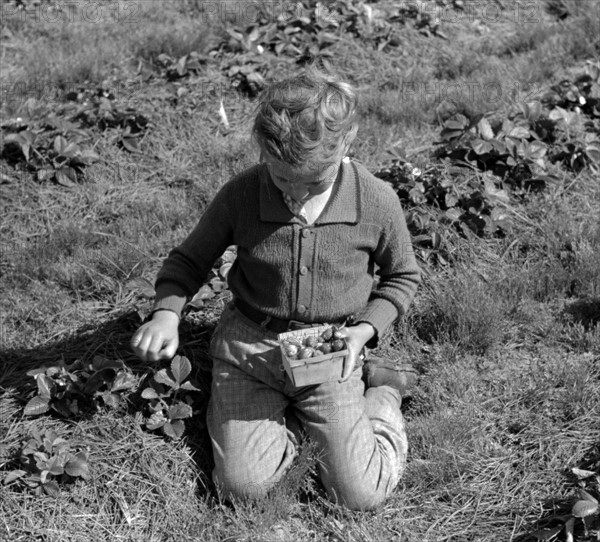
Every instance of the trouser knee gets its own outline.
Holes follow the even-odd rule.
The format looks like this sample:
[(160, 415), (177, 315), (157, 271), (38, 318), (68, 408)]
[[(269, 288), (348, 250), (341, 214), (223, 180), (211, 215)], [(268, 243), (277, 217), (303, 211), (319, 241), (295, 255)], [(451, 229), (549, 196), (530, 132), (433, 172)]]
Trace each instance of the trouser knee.
[(332, 501), (342, 505), (352, 510), (362, 511), (373, 510), (382, 505), (385, 500), (386, 496), (380, 492), (373, 491), (371, 492), (365, 489), (347, 490), (343, 491), (332, 488), (327, 491), (329, 496)]
[(255, 499), (265, 497), (271, 486), (268, 482), (255, 480), (247, 476), (224, 475), (215, 471), (213, 473), (213, 480), (218, 491), (226, 500), (251, 498)]

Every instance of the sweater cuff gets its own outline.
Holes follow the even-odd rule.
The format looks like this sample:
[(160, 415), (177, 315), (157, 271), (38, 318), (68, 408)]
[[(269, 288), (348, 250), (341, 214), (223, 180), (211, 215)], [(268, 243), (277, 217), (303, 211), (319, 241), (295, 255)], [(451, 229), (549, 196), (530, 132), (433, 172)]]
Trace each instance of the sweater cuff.
[(176, 283), (168, 282), (160, 282), (156, 288), (157, 291), (156, 298), (151, 311), (153, 313), (159, 310), (168, 310), (173, 312), (180, 316), (183, 309), (187, 301), (187, 296), (184, 292), (181, 286)]
[(385, 332), (393, 323), (399, 315), (398, 310), (395, 305), (386, 299), (382, 298), (373, 298), (368, 303), (364, 309), (355, 316), (354, 323), (366, 322), (372, 325), (375, 329), (377, 334), (369, 343), (367, 346), (374, 348), (373, 344), (376, 344), (378, 340), (382, 337)]

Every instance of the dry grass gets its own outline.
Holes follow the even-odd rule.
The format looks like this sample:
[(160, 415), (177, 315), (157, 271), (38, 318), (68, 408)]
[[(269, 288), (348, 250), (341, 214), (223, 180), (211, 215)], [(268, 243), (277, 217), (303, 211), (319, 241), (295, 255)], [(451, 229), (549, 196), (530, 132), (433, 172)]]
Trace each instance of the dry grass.
[[(139, 377), (150, 368), (135, 359), (127, 343), (149, 306), (132, 279), (152, 280), (166, 252), (185, 235), (216, 191), (232, 175), (257, 158), (247, 139), (253, 104), (233, 92), (217, 67), (175, 83), (137, 73), (140, 64), (152, 67), (161, 52), (176, 57), (194, 50), (204, 52), (236, 15), (208, 20), (205, 2), (140, 2), (139, 23), (130, 26), (111, 19), (95, 24), (80, 22), (60, 26), (28, 19), (3, 21), (2, 60), (8, 60), (4, 79), (65, 89), (72, 84), (94, 87), (103, 82), (120, 89), (119, 102), (135, 107), (150, 117), (153, 125), (143, 140), (143, 154), (133, 156), (114, 145), (109, 134), (93, 134), (93, 145), (104, 160), (89, 169), (86, 182), (71, 189), (40, 183), (2, 164), (10, 178), (1, 200), (0, 401), (0, 467), (5, 470), (33, 426), (56, 429), (89, 451), (92, 479), (62, 487), (59, 498), (37, 497), (0, 485), (0, 538), (8, 540), (255, 541), (499, 541), (530, 542), (539, 528), (554, 526), (573, 500), (577, 482), (569, 472), (573, 466), (600, 472), (600, 187), (589, 171), (576, 176), (561, 171), (562, 182), (511, 207), (516, 228), (506, 239), (464, 239), (448, 231), (447, 244), (453, 266), (444, 270), (425, 267), (425, 282), (409, 316), (383, 342), (380, 353), (416, 364), (424, 374), (418, 391), (404, 406), (411, 448), (409, 466), (400, 487), (381, 509), (367, 513), (351, 512), (328, 502), (313, 472), (318, 459), (308, 445), (284, 482), (264, 500), (224, 504), (215, 492), (210, 477), (212, 458), (204, 417), (211, 382), (207, 346), (221, 302), (188, 316), (181, 328), (181, 350), (193, 363), (193, 377), (201, 390), (185, 439), (177, 444), (143, 432), (128, 411), (101, 411), (70, 424), (50, 417), (25, 419), (21, 411), (35, 384), (25, 373), (34, 367), (102, 355), (124, 361)], [(439, 130), (439, 108), (446, 98), (465, 110), (502, 114), (522, 98), (577, 72), (582, 61), (599, 53), (595, 2), (563, 1), (573, 15), (561, 22), (539, 8), (539, 21), (514, 20), (515, 2), (506, 0), (503, 18), (441, 22), (448, 40), (427, 37), (408, 29), (402, 34), (403, 46), (382, 54), (347, 39), (335, 46), (336, 67), (358, 85), (362, 103), (360, 137), (352, 153), (373, 170), (385, 163), (393, 146), (419, 164), (427, 164)], [(447, 91), (501, 87), (499, 100), (479, 91), (461, 100)], [(220, 126), (217, 111), (222, 98), (231, 126)], [(590, 542), (598, 522), (587, 539), (578, 523), (575, 541)], [(16, 112), (19, 102), (3, 103), (5, 114)]]

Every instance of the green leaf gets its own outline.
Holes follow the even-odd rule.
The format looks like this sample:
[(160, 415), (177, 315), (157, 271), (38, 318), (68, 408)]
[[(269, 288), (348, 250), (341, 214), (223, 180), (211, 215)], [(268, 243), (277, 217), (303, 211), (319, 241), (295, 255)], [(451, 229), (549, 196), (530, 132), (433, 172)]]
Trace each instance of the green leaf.
[(163, 430), (165, 434), (175, 440), (180, 439), (185, 431), (185, 423), (181, 420), (176, 420), (176, 421), (165, 423), (163, 427)]
[(158, 393), (153, 388), (149, 387), (145, 389), (142, 392), (141, 396), (145, 399), (158, 399), (159, 397)]
[(43, 443), (45, 447), (48, 452), (51, 452), (55, 441), (58, 439), (58, 435), (55, 431), (51, 430), (45, 431)]
[(55, 174), (55, 169), (51, 167), (43, 167), (37, 171), (37, 177), (38, 181), (45, 181), (49, 180), (53, 178)]
[(572, 468), (571, 470), (579, 480), (585, 479), (596, 475), (596, 472), (593, 471), (576, 468)]
[(121, 397), (119, 393), (113, 393), (109, 391), (105, 391), (101, 395), (105, 405), (113, 409), (117, 409), (121, 403)]
[(487, 197), (491, 200), (500, 201), (507, 204), (510, 200), (508, 193), (503, 189), (498, 189), (492, 181), (484, 180), (485, 193)]
[(132, 153), (138, 153), (142, 152), (139, 149), (138, 142), (138, 138), (132, 137), (122, 137), (121, 140), (123, 147), (127, 150)]
[(447, 208), (449, 209), (456, 206), (457, 205), (459, 200), (458, 199), (455, 194), (448, 192), (445, 196), (444, 201)]
[(123, 361), (110, 359), (99, 355), (97, 355), (93, 358), (92, 365), (92, 370), (98, 371), (106, 369), (122, 369), (124, 366)]
[(537, 121), (541, 115), (542, 109), (542, 105), (538, 100), (533, 102), (528, 102), (519, 104), (524, 116), (529, 120), (533, 122)]
[(91, 164), (100, 160), (100, 156), (98, 154), (91, 150), (85, 150), (80, 153), (79, 157), (83, 162), (87, 164)]
[(488, 153), (492, 151), (493, 147), (490, 143), (481, 139), (475, 139), (471, 142), (471, 146), (475, 152), (479, 155)]
[(39, 394), (42, 398), (47, 399), (51, 398), (55, 390), (55, 386), (51, 379), (50, 379), (44, 374), (36, 374), (36, 380)]
[(453, 222), (459, 221), (463, 213), (464, 212), (459, 209), (455, 207), (444, 212), (445, 216)]
[(195, 387), (192, 383), (188, 381), (189, 382), (184, 382), (180, 387), (180, 389), (190, 391), (201, 391), (201, 390)]
[(533, 534), (539, 542), (550, 542), (563, 530), (564, 526), (563, 525), (559, 525), (551, 529), (545, 529), (538, 531)]
[(579, 500), (574, 504), (571, 512), (574, 517), (580, 518), (584, 518), (591, 515), (595, 514), (598, 510), (599, 506), (597, 502), (595, 503), (588, 500)]
[(73, 158), (77, 155), (79, 154), (79, 149), (78, 145), (73, 142), (71, 142), (61, 151), (61, 156), (68, 158)]
[(175, 356), (171, 362), (171, 371), (174, 377), (177, 384), (180, 385), (189, 375), (191, 371), (191, 364), (187, 358), (183, 356)]
[(482, 118), (479, 122), (477, 126), (479, 133), (484, 140), (488, 140), (493, 138), (494, 136), (493, 130), (489, 122), (486, 118)]
[(137, 277), (126, 283), (126, 288), (129, 290), (136, 291), (142, 296), (148, 299), (155, 297), (155, 290), (153, 284), (148, 280), (142, 277)]
[(21, 470), (13, 470), (8, 473), (4, 479), (3, 482), (4, 485), (7, 485), (24, 476), (27, 474), (27, 471)]
[(64, 460), (59, 456), (52, 456), (49, 460), (46, 466), (46, 470), (51, 474), (55, 476), (58, 476), (64, 473)]
[(90, 476), (89, 469), (89, 465), (86, 456), (84, 452), (78, 452), (77, 454), (71, 457), (65, 466), (65, 472), (69, 475), (73, 477), (80, 477), (87, 480)]
[(530, 130), (522, 126), (515, 126), (506, 134), (510, 137), (521, 139), (527, 139), (530, 135)]
[(66, 138), (60, 135), (59, 135), (55, 138), (54, 143), (54, 149), (57, 154), (62, 155), (65, 148), (66, 149), (68, 145)]
[(568, 127), (575, 125), (579, 122), (579, 115), (575, 112), (570, 112), (560, 107), (556, 107), (550, 112), (549, 117), (550, 119), (562, 123)]
[(169, 420), (185, 419), (191, 417), (193, 413), (191, 406), (187, 404), (179, 402), (169, 408), (168, 414)]
[(76, 171), (72, 167), (64, 166), (59, 169), (57, 169), (55, 174), (57, 182), (62, 185), (68, 187), (72, 187), (76, 185), (77, 177)]
[(24, 416), (34, 416), (44, 414), (50, 410), (49, 403), (49, 398), (44, 398), (38, 395), (31, 399), (27, 404), (24, 409)]
[(461, 131), (465, 129), (469, 125), (469, 121), (463, 114), (458, 114), (453, 117), (445, 122), (444, 125), (445, 129)]
[(50, 481), (42, 484), (42, 487), (45, 493), (56, 498), (60, 495), (60, 490), (57, 482), (55, 481)]
[(597, 505), (599, 504), (598, 500), (589, 493), (583, 489), (579, 488), (577, 491), (578, 495), (581, 500), (586, 500), (593, 503)]
[(171, 388), (177, 388), (177, 383), (172, 379), (168, 375), (166, 369), (160, 369), (154, 376), (154, 380), (158, 383), (163, 384)]
[(596, 140), (588, 144), (585, 149), (585, 152), (589, 159), (597, 164), (600, 164), (600, 141)]
[(117, 392), (121, 391), (128, 390), (135, 388), (137, 384), (137, 380), (135, 376), (129, 372), (123, 371), (117, 372), (117, 374), (111, 387), (111, 392)]
[(506, 154), (508, 151), (507, 146), (502, 142), (497, 139), (490, 139), (489, 142), (497, 153), (503, 155), (501, 154)]
[(146, 427), (150, 430), (155, 430), (159, 428), (164, 426), (167, 421), (162, 412), (156, 412), (146, 419), (145, 423)]

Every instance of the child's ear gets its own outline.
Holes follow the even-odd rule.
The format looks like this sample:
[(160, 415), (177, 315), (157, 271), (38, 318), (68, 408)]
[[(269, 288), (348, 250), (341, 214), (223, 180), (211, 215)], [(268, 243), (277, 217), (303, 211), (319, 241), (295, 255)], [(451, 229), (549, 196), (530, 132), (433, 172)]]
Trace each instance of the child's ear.
[(345, 148), (345, 152), (348, 152), (347, 151), (355, 139), (357, 135), (358, 130), (358, 126), (357, 124), (353, 124), (350, 130), (348, 131), (344, 137), (343, 142)]

